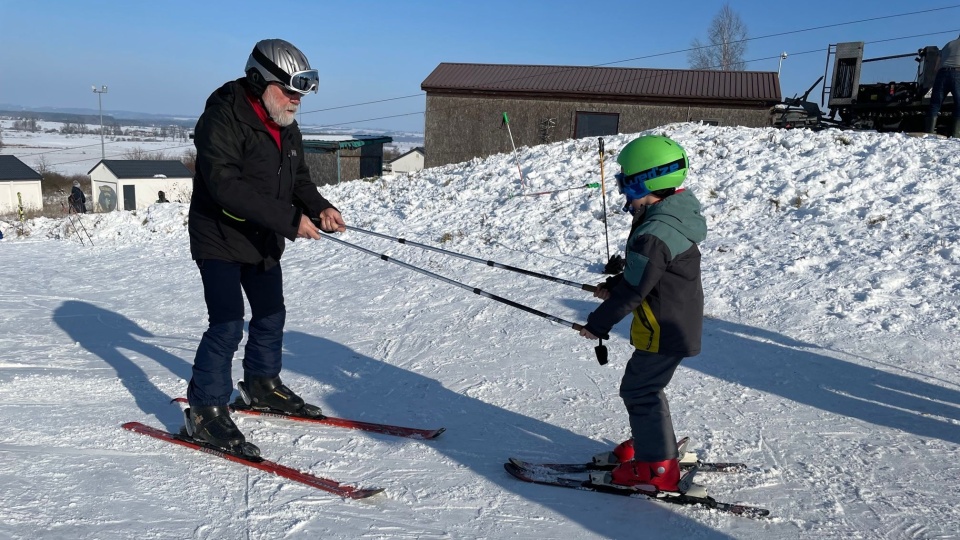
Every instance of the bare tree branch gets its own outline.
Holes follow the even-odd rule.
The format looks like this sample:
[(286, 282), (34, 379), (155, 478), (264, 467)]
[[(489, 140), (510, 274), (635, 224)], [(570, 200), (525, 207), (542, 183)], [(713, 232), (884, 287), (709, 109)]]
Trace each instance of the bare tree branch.
[(688, 61), (691, 68), (696, 69), (732, 71), (743, 71), (746, 65), (744, 58), (748, 33), (746, 25), (737, 13), (730, 7), (729, 3), (725, 3), (718, 14), (713, 18), (707, 32), (709, 44), (704, 44), (698, 39), (694, 39), (691, 43), (692, 50), (688, 54)]

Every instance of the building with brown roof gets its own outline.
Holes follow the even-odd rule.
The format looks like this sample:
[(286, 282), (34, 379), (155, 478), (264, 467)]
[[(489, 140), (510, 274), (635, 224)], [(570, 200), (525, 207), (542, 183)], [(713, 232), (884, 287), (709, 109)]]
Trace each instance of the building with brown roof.
[(425, 134), (426, 166), (431, 167), (512, 151), (510, 138), (502, 126), (504, 113), (508, 114), (510, 130), (517, 148), (568, 139), (638, 132), (675, 122), (701, 121), (709, 124), (756, 127), (769, 126), (769, 109), (782, 100), (779, 80), (776, 72), (692, 70), (524, 65), (441, 63), (420, 85), (426, 93)]

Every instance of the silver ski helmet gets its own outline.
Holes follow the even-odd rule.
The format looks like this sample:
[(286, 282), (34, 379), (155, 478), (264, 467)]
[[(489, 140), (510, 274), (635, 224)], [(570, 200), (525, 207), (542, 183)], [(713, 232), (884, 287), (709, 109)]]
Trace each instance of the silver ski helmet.
[(289, 42), (281, 39), (267, 39), (257, 42), (249, 56), (244, 70), (248, 81), (257, 95), (262, 94), (269, 82), (277, 82), (285, 89), (302, 94), (318, 91), (319, 79), (317, 70), (311, 68), (307, 59), (301, 51)]

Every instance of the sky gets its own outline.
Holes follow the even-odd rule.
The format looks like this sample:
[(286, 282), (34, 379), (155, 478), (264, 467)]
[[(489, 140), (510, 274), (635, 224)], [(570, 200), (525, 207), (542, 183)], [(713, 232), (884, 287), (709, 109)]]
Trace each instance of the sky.
[[(605, 179), (601, 177), (596, 140), (569, 140), (518, 149), (525, 190), (512, 153), (370, 181), (352, 181), (320, 189), (353, 228), (334, 238), (288, 243), (282, 261), (286, 313), (282, 381), (332, 416), (446, 431), (436, 440), (421, 441), (237, 415), (238, 426), (268, 459), (327, 478), (386, 491), (365, 501), (342, 500), (325, 492), (122, 430), (121, 423), (135, 421), (176, 432), (184, 420), (172, 398), (184, 395), (198, 341), (207, 324), (199, 273), (189, 255), (186, 203), (156, 204), (137, 211), (25, 220), (0, 220), (0, 538), (20, 539), (453, 539), (584, 540), (647, 537), (745, 540), (955, 538), (960, 527), (956, 488), (960, 472), (960, 159), (956, 140), (891, 133), (762, 129), (673, 124), (648, 132), (667, 135), (688, 150), (691, 170), (683, 185), (700, 199), (709, 230), (700, 246), (705, 304), (703, 351), (683, 361), (666, 390), (678, 436), (688, 436), (699, 459), (747, 463), (745, 473), (696, 475), (716, 499), (767, 507), (771, 518), (755, 520), (648, 501), (527, 484), (508, 475), (501, 466), (511, 456), (531, 461), (582, 462), (627, 438), (630, 427), (617, 390), (631, 348), (628, 317), (610, 332), (608, 365), (596, 363), (594, 345), (569, 327), (474, 293), (473, 287), (570, 322), (582, 323), (599, 302), (580, 287), (544, 280), (363, 233), (358, 228), (580, 283), (598, 284), (608, 248), (621, 255), (631, 221), (610, 178), (618, 151), (637, 134), (606, 137)], [(466, 290), (352, 248), (358, 246), (463, 284)], [(573, 189), (546, 195), (532, 194), (574, 187), (600, 181), (606, 189)], [(231, 375), (241, 378), (242, 344)]]
[[(0, 32), (6, 45), (0, 49), (0, 105), (98, 108), (92, 85), (109, 87), (102, 96), (104, 109), (197, 117), (207, 96), (225, 81), (239, 77), (253, 44), (261, 39), (279, 37), (298, 45), (321, 75), (320, 92), (303, 100), (301, 124), (422, 132), (425, 101), (419, 85), (440, 62), (688, 68), (686, 51), (694, 39), (706, 40), (707, 27), (721, 6), (717, 1), (661, 2), (556, 0), (549, 3), (520, 1), (429, 1), (301, 2), (276, 6), (243, 0), (199, 2), (176, 0), (163, 2), (0, 0)], [(921, 0), (909, 3), (811, 0), (800, 3), (736, 0), (729, 4), (743, 20), (751, 38), (797, 32), (749, 41), (745, 56), (750, 70), (777, 71), (782, 51), (788, 54), (781, 68), (783, 96), (802, 94), (824, 71), (827, 44), (849, 41), (865, 41), (867, 58), (910, 52), (927, 45), (941, 46), (960, 32), (960, 4)], [(800, 32), (807, 29), (948, 6), (952, 9)], [(923, 35), (884, 43), (878, 41)]]

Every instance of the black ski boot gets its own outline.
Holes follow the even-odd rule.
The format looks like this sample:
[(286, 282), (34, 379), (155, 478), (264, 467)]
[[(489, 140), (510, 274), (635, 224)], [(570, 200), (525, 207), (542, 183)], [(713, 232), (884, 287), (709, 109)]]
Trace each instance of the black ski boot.
[(260, 453), (259, 448), (252, 444), (245, 441), (245, 437), (239, 430), (230, 417), (229, 410), (226, 406), (200, 406), (184, 409), (185, 423), (184, 430), (187, 436), (202, 444), (221, 449), (230, 453), (249, 459), (259, 457)]
[(322, 410), (317, 406), (305, 403), (304, 400), (283, 384), (279, 377), (266, 378), (262, 377), (245, 377), (243, 381), (238, 383), (238, 388), (244, 403), (252, 409), (263, 411), (271, 411), (311, 418), (323, 418)]

